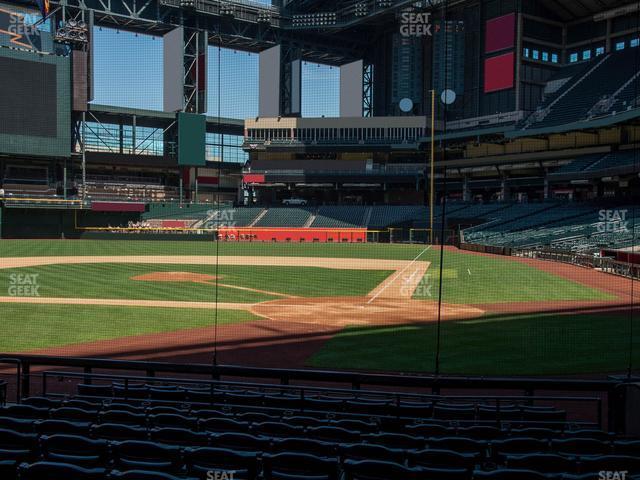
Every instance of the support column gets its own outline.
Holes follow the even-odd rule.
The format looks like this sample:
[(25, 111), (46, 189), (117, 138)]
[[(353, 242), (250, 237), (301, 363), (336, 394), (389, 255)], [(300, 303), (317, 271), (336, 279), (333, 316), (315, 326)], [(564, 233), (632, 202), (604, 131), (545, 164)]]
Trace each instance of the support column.
[(548, 200), (550, 191), (549, 184), (548, 172), (545, 172), (544, 183), (544, 200)]
[(468, 176), (465, 175), (463, 179), (463, 201), (468, 203), (471, 199), (471, 193), (469, 187)]
[(340, 67), (340, 117), (362, 117), (364, 108), (364, 65), (362, 59)]
[(163, 36), (164, 89), (163, 104), (163, 110), (170, 112), (206, 113), (207, 109), (206, 83), (207, 77), (207, 61), (208, 35), (206, 31), (182, 27), (178, 27)]
[(301, 115), (302, 99), (302, 63), (298, 49), (284, 45), (278, 45), (259, 53), (259, 116), (270, 118), (282, 116), (297, 117)]

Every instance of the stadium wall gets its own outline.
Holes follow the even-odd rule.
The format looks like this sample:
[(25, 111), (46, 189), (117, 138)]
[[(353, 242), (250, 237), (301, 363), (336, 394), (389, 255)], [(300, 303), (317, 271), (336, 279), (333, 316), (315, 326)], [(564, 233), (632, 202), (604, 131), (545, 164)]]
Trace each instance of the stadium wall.
[(95, 212), (86, 210), (80, 211), (70, 209), (38, 208), (13, 208), (1, 207), (0, 212), (0, 238), (7, 239), (46, 239), (69, 238), (81, 238), (85, 236), (85, 232), (77, 228), (81, 226), (102, 227), (107, 228), (126, 224), (130, 221), (140, 221), (140, 213), (124, 212)]
[(367, 229), (363, 228), (359, 229), (333, 229), (311, 228), (225, 228), (220, 230), (220, 239), (226, 241), (249, 242), (283, 242), (300, 243), (304, 242), (315, 243), (365, 243), (367, 240)]

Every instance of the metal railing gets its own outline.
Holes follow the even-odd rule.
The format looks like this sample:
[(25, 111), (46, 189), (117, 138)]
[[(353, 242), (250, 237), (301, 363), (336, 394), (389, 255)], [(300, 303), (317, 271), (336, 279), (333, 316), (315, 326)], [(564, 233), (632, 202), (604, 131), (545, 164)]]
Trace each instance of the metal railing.
[(513, 256), (554, 261), (589, 268), (597, 269), (603, 272), (635, 279), (640, 279), (640, 265), (616, 260), (612, 258), (604, 257), (598, 257), (591, 255), (568, 251), (540, 249), (510, 249)]
[[(625, 399), (619, 388), (626, 380), (613, 379), (593, 380), (570, 379), (419, 375), (407, 374), (400, 375), (349, 371), (339, 371), (308, 369), (276, 369), (226, 365), (189, 364), (31, 355), (2, 355), (0, 363), (15, 365), (16, 402), (32, 395), (33, 380), (41, 381), (41, 393), (48, 393), (51, 379), (74, 388), (77, 383), (64, 382), (64, 378), (73, 378), (89, 384), (98, 379), (120, 380), (128, 384), (132, 382), (165, 382), (207, 385), (241, 383), (250, 383), (258, 388), (279, 388), (303, 390), (310, 392), (330, 392), (345, 391), (394, 396), (437, 398), (443, 397), (442, 390), (446, 391), (446, 398), (485, 398), (504, 401), (508, 398), (560, 402), (577, 402), (592, 401), (597, 405), (595, 423), (601, 424), (605, 418), (610, 429), (622, 429), (625, 407)], [(51, 366), (67, 369), (81, 369), (81, 372), (48, 370)], [(96, 370), (108, 370), (108, 374), (97, 373)], [(198, 380), (193, 376), (204, 376), (205, 380)], [(190, 376), (176, 378), (175, 374)], [(144, 372), (143, 377), (134, 373)], [(402, 391), (390, 391), (394, 388)]]

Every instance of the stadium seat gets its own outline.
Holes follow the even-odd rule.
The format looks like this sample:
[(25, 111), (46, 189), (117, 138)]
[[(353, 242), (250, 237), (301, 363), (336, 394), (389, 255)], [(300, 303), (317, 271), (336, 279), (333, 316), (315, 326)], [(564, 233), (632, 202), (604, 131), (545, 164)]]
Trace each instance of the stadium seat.
[(359, 442), (361, 436), (359, 431), (355, 431), (349, 430), (335, 426), (321, 426), (317, 427), (310, 427), (306, 429), (305, 435), (312, 438), (329, 442), (337, 442), (354, 443)]
[(273, 440), (272, 449), (273, 453), (282, 453), (291, 452), (296, 453), (309, 454), (321, 457), (335, 457), (337, 454), (337, 446), (336, 444), (319, 440), (304, 438), (278, 438)]
[(91, 480), (104, 480), (107, 471), (103, 468), (88, 469), (69, 464), (52, 462), (47, 462), (43, 461), (38, 463), (20, 465), (19, 470), (19, 476), (20, 480)]
[(406, 457), (406, 451), (402, 449), (395, 449), (380, 445), (361, 443), (355, 444), (342, 444), (338, 446), (338, 452), (341, 459), (344, 460), (348, 459), (357, 461), (375, 459), (393, 463), (404, 464)]
[(217, 470), (222, 471), (233, 472), (233, 478), (248, 479), (254, 480), (258, 473), (258, 466), (255, 453), (237, 452), (225, 449), (207, 448), (189, 449), (184, 450), (184, 459), (187, 469), (188, 474), (195, 477), (202, 478), (209, 472)]
[(414, 449), (422, 449), (425, 445), (425, 440), (421, 437), (415, 437), (410, 435), (393, 433), (383, 433), (379, 434), (368, 434), (362, 436), (362, 440), (367, 443), (369, 443), (387, 446), (391, 448)]
[(549, 451), (549, 445), (547, 441), (535, 438), (518, 437), (501, 440), (497, 440), (491, 443), (491, 447), (495, 457), (497, 457), (514, 454), (541, 453)]
[(180, 449), (176, 446), (163, 445), (152, 442), (144, 441), (133, 441), (113, 442), (111, 446), (114, 463), (119, 470), (132, 470), (139, 469), (159, 471), (170, 473), (179, 473), (181, 466), (181, 454)]
[(292, 453), (267, 454), (263, 458), (265, 480), (337, 480), (338, 476), (338, 465), (336, 459), (320, 457), (312, 455)]
[(129, 425), (145, 426), (147, 422), (147, 417), (142, 413), (135, 413), (125, 410), (106, 410), (99, 413), (99, 423), (111, 423)]
[(147, 440), (148, 437), (146, 429), (127, 425), (115, 424), (108, 423), (106, 424), (95, 425), (91, 426), (91, 436), (95, 438), (99, 438), (116, 441), (135, 440)]
[(109, 456), (109, 450), (106, 440), (96, 440), (78, 436), (66, 435), (53, 435), (40, 437), (40, 445), (43, 458), (47, 461), (51, 462), (72, 464), (86, 468), (98, 468), (106, 464)]
[(575, 460), (567, 457), (554, 454), (542, 453), (535, 453), (523, 455), (508, 455), (505, 459), (505, 465), (509, 468), (514, 469), (531, 470), (535, 470), (543, 473), (564, 474), (568, 473), (572, 474), (577, 472), (577, 466)]
[(605, 471), (625, 471), (631, 474), (640, 474), (640, 458), (633, 456), (612, 455), (596, 456), (588, 456), (580, 456), (579, 467), (580, 473), (598, 472)]
[(612, 447), (610, 442), (597, 439), (585, 438), (566, 438), (562, 439), (554, 439), (551, 443), (552, 450), (557, 453), (563, 455), (604, 455), (611, 453)]
[(211, 436), (210, 442), (213, 447), (238, 451), (261, 452), (268, 451), (270, 447), (270, 440), (265, 437), (257, 436), (244, 433), (222, 433), (220, 434), (215, 434)]
[(190, 446), (209, 446), (209, 437), (206, 433), (200, 432), (195, 432), (187, 429), (179, 428), (157, 428), (150, 431), (150, 437), (152, 441), (171, 445)]
[(443, 468), (456, 468), (471, 471), (480, 463), (481, 457), (477, 454), (463, 453), (447, 450), (425, 449), (427, 450), (411, 451), (408, 453), (409, 465), (416, 467)]
[(35, 457), (38, 446), (38, 438), (36, 434), (20, 433), (2, 429), (0, 432), (0, 460), (20, 460)]
[(164, 413), (161, 414), (151, 415), (148, 418), (149, 425), (156, 427), (174, 427), (192, 429), (196, 429), (198, 426), (198, 419), (194, 417), (188, 417), (183, 415)]
[(250, 423), (237, 421), (230, 418), (207, 418), (198, 422), (198, 426), (199, 430), (204, 431), (218, 433), (231, 432), (246, 433), (249, 431)]
[(131, 470), (122, 472), (117, 470), (111, 472), (107, 479), (120, 480), (198, 480), (197, 478), (178, 476), (160, 472), (144, 470)]
[(59, 408), (50, 410), (50, 418), (58, 420), (65, 420), (75, 422), (95, 422), (97, 419), (97, 413), (94, 411), (89, 411), (78, 408), (68, 407), (63, 407)]
[(33, 433), (37, 420), (29, 419), (25, 419), (9, 417), (0, 417), (0, 429), (13, 431), (23, 433)]
[(473, 472), (473, 480), (549, 480), (545, 474), (530, 470), (512, 469), (505, 468), (491, 471), (485, 471), (477, 470)]

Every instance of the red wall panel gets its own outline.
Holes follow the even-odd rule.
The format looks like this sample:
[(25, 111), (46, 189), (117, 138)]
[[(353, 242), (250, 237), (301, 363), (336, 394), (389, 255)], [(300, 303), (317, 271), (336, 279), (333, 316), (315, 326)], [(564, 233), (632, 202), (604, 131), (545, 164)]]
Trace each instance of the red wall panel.
[(506, 15), (492, 19), (486, 22), (485, 39), (485, 53), (490, 53), (515, 47), (515, 29), (516, 17), (515, 13)]
[(486, 59), (484, 66), (484, 92), (487, 93), (509, 89), (514, 87), (514, 68), (515, 56), (513, 52)]

